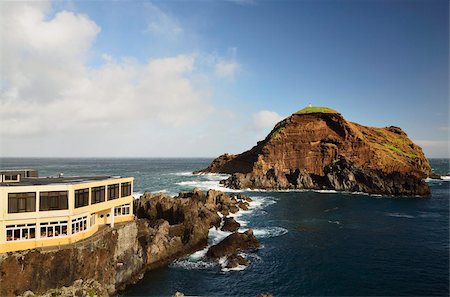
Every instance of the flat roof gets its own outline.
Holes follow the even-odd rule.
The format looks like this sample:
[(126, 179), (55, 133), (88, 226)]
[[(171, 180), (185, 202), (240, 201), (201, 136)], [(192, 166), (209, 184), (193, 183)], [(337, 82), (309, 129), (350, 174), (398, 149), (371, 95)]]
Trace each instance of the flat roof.
[(108, 180), (112, 180), (122, 178), (124, 178), (120, 176), (69, 176), (65, 177), (43, 177), (27, 178), (23, 178), (18, 182), (6, 182), (0, 183), (0, 186), (25, 186), (40, 185), (63, 184), (74, 184), (88, 182), (93, 181)]
[(0, 169), (0, 173), (7, 172), (16, 172), (33, 171), (37, 171), (36, 169), (26, 168), (20, 168), (14, 169), (14, 168), (12, 169)]

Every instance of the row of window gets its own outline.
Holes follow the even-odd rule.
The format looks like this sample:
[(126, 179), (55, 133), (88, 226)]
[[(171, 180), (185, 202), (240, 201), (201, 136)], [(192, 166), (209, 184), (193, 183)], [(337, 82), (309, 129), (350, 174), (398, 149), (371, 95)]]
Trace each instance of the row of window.
[(19, 181), (19, 174), (3, 174), (5, 175), (0, 175), (0, 183), (1, 181), (6, 182), (14, 182)]
[[(13, 213), (32, 212), (36, 211), (36, 192), (29, 192), (27, 193), (8, 193), (8, 213)], [(68, 191), (51, 191), (49, 192), (40, 192), (40, 198), (39, 209), (40, 211), (59, 210), (68, 209)]]
[(7, 241), (20, 240), (31, 239), (35, 238), (36, 231), (36, 224), (34, 223), (33, 224), (29, 224), (7, 225), (6, 228), (6, 239)]
[[(103, 186), (95, 187), (91, 188), (91, 204), (101, 203), (105, 201), (105, 192), (107, 193), (107, 200), (112, 200), (131, 195), (131, 182), (127, 182), (119, 184), (108, 185), (107, 188), (107, 192), (105, 190), (107, 187)], [(75, 208), (86, 206), (89, 204), (89, 189), (88, 188), (75, 191)], [(119, 187), (121, 191), (119, 196)]]
[[(36, 238), (36, 223), (30, 224), (6, 225), (6, 241), (12, 241), (23, 240)], [(47, 222), (39, 224), (40, 237), (43, 238), (62, 237), (68, 235), (68, 221), (57, 221), (53, 222)], [(75, 234), (79, 232), (84, 231), (88, 229), (87, 220), (87, 216), (86, 216), (71, 220), (72, 228), (72, 234)], [(93, 221), (95, 225), (95, 214), (93, 214), (94, 218)]]
[[(12, 241), (32, 239), (36, 238), (36, 223), (29, 223), (31, 224), (26, 224), (6, 225), (6, 241)], [(43, 238), (62, 237), (68, 235), (68, 220), (63, 221), (45, 222), (39, 224), (40, 237)], [(71, 234), (75, 234), (84, 231), (88, 229), (88, 216), (84, 216), (71, 220)], [(115, 207), (114, 212), (115, 216), (122, 216), (130, 214), (130, 204), (126, 204)], [(95, 226), (95, 212), (89, 216), (89, 226)]]
[(51, 222), (41, 223), (40, 226), (40, 237), (48, 238), (52, 237), (56, 237), (65, 236), (68, 234), (68, 221), (57, 221), (55, 222)]
[[(36, 192), (29, 192), (27, 193), (8, 193), (8, 213), (36, 212)], [(50, 191), (48, 192), (40, 192), (39, 211), (61, 210), (68, 209), (68, 191)], [(119, 184), (107, 185), (107, 199), (111, 200), (131, 195), (131, 182)], [(89, 205), (89, 188), (84, 189), (75, 190), (75, 208), (77, 208)], [(91, 188), (91, 205), (105, 201), (105, 186), (100, 186)], [(119, 187), (121, 192), (119, 197)]]
[(115, 207), (114, 211), (114, 215), (116, 216), (120, 216), (129, 215), (130, 213), (130, 204), (126, 204), (122, 205)]

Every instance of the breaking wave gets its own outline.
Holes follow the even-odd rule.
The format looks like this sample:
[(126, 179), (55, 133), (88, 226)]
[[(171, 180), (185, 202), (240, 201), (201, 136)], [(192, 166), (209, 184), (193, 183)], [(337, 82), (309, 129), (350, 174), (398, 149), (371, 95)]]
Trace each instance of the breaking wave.
[(407, 218), (411, 218), (409, 219), (415, 218), (415, 216), (407, 214), (401, 213), (387, 213), (385, 215), (390, 217)]
[(267, 238), (278, 237), (284, 235), (288, 233), (288, 230), (284, 228), (280, 227), (265, 227), (263, 228), (257, 228), (253, 229), (253, 231), (254, 235), (258, 238)]
[(134, 199), (139, 199), (143, 194), (144, 193), (139, 191), (137, 192), (133, 192), (133, 195), (132, 195)]
[(201, 260), (197, 261), (192, 261), (187, 258), (185, 259), (181, 259), (175, 261), (169, 265), (170, 267), (186, 269), (187, 270), (195, 270), (210, 269), (218, 265), (214, 262)]

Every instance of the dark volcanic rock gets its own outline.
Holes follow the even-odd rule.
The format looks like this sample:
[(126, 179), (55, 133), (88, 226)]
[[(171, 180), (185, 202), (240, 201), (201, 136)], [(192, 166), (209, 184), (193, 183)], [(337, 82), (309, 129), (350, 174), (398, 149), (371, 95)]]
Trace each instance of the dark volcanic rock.
[(222, 241), (216, 245), (210, 247), (207, 252), (206, 256), (211, 259), (218, 259), (222, 257), (234, 254), (241, 251), (254, 250), (260, 247), (260, 243), (259, 242), (254, 235), (251, 228), (243, 233), (234, 233), (228, 236)]
[(239, 211), (239, 207), (235, 205), (230, 205), (229, 208), (229, 212), (233, 214), (237, 213)]
[(240, 227), (240, 225), (234, 218), (230, 217), (225, 217), (224, 220), (224, 224), (221, 229), (223, 231), (233, 232), (237, 231)]
[(180, 236), (183, 243), (196, 242), (202, 241), (206, 245), (208, 233), (209, 229), (213, 226), (219, 227), (221, 220), (215, 209), (208, 208), (206, 204), (207, 200), (207, 196), (202, 192), (195, 191), (181, 194), (177, 197), (173, 197), (158, 193), (158, 194), (145, 193), (140, 199), (135, 201), (135, 207), (138, 217), (147, 219), (152, 222), (163, 219), (169, 223), (172, 234)]
[(244, 201), (240, 201), (238, 204), (239, 208), (241, 208), (243, 210), (247, 210), (249, 209), (249, 205), (248, 203)]
[(442, 177), (439, 175), (433, 172), (432, 172), (429, 177), (433, 179), (442, 180)]
[(233, 268), (237, 267), (241, 265), (246, 266), (248, 266), (249, 263), (248, 260), (243, 257), (243, 256), (235, 254), (233, 254), (227, 257), (227, 263), (225, 267), (228, 268)]
[(228, 173), (232, 176), (222, 183), (228, 187), (236, 189), (324, 189), (344, 191), (360, 191), (369, 193), (390, 195), (429, 196), (430, 190), (424, 179), (432, 174), (429, 164), (421, 148), (412, 142), (400, 128), (392, 126), (384, 128), (367, 127), (347, 121), (336, 111), (324, 108), (306, 108), (290, 116), (277, 124), (268, 136), (250, 150), (238, 155), (223, 155), (214, 160), (210, 166), (200, 172)]

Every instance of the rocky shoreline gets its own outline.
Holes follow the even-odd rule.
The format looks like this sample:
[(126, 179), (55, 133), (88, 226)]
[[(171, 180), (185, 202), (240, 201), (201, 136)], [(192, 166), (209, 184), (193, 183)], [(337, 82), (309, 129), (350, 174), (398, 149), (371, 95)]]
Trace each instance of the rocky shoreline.
[(113, 295), (141, 279), (146, 271), (163, 266), (207, 247), (210, 228), (225, 228), (233, 233), (218, 244), (211, 247), (207, 258), (215, 262), (220, 258), (227, 257), (227, 267), (231, 268), (248, 263), (239, 253), (245, 251), (258, 249), (259, 243), (251, 230), (241, 233), (237, 232), (237, 222), (227, 215), (236, 213), (241, 209), (248, 209), (251, 199), (243, 195), (231, 196), (219, 191), (210, 190), (205, 193), (195, 188), (192, 192), (181, 193), (176, 197), (160, 194), (145, 193), (134, 202), (135, 213), (137, 217), (134, 221), (118, 224), (113, 228), (106, 226), (90, 238), (82, 242), (58, 248), (43, 250), (37, 249), (0, 255), (0, 296), (28, 296), (39, 295), (60, 296), (90, 296), (94, 294), (98, 296)]

